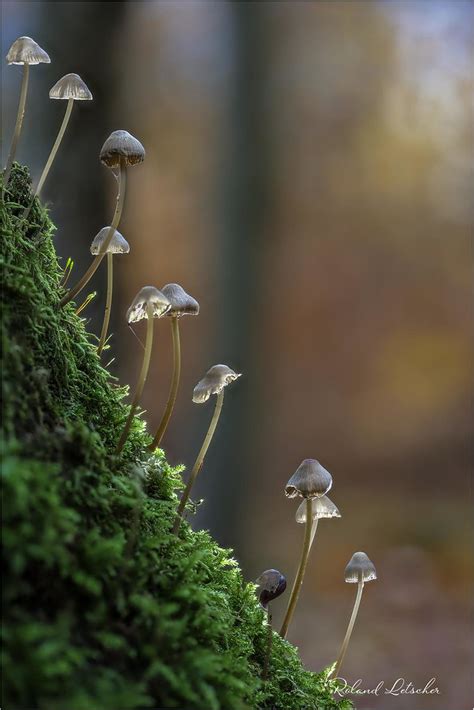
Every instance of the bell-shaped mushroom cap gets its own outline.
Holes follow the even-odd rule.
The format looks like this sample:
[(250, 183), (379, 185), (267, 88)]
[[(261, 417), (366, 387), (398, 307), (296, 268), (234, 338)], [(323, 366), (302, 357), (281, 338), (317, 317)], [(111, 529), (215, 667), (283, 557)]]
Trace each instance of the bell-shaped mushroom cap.
[(300, 465), (296, 471), (289, 480), (285, 488), (285, 493), (287, 497), (292, 498), (298, 496), (309, 498), (320, 497), (326, 494), (330, 489), (332, 485), (332, 478), (330, 473), (317, 461), (313, 459), (306, 459)]
[(12, 64), (23, 65), (23, 64), (34, 65), (41, 63), (50, 63), (50, 58), (46, 52), (32, 39), (26, 36), (22, 36), (15, 40), (11, 46), (6, 57), (8, 64)]
[[(119, 231), (115, 230), (110, 243), (105, 253), (129, 253), (130, 249), (130, 245)], [(101, 248), (109, 233), (110, 226), (106, 226), (101, 229), (94, 238), (91, 244), (90, 249), (91, 254), (94, 255), (101, 253)]]
[(282, 573), (275, 569), (270, 569), (265, 571), (257, 578), (256, 582), (259, 586), (259, 600), (263, 607), (266, 608), (269, 602), (281, 595), (285, 591), (287, 584), (286, 578)]
[(365, 582), (377, 579), (375, 566), (364, 552), (355, 552), (345, 569), (345, 581), (349, 583), (357, 583), (361, 581)]
[(58, 99), (91, 100), (93, 99), (92, 94), (85, 83), (78, 74), (72, 73), (67, 74), (57, 81), (55, 85), (50, 89), (49, 94), (50, 99)]
[(171, 307), (166, 316), (176, 317), (180, 317), (184, 315), (199, 315), (199, 303), (191, 296), (178, 284), (174, 283), (171, 283), (166, 285), (161, 289), (171, 303)]
[[(311, 504), (312, 506), (312, 520), (326, 518), (340, 518), (341, 515), (338, 509), (332, 501), (325, 495), (317, 498), (312, 498)], [(306, 501), (302, 501), (296, 512), (295, 518), (297, 523), (306, 523)]]
[(168, 311), (171, 306), (170, 302), (163, 293), (153, 286), (146, 286), (141, 289), (134, 299), (127, 312), (127, 319), (128, 323), (137, 322), (148, 317), (148, 306), (151, 305), (153, 309), (153, 317), (158, 318), (162, 317)]
[(104, 143), (100, 152), (100, 161), (111, 168), (120, 166), (120, 160), (124, 160), (126, 166), (131, 166), (143, 162), (145, 155), (145, 150), (142, 144), (128, 132), (124, 130), (118, 130), (111, 133)]
[(211, 367), (206, 374), (198, 383), (195, 387), (193, 393), (193, 403), (203, 403), (207, 401), (211, 395), (218, 394), (231, 382), (237, 379), (241, 374), (236, 372), (227, 366), (222, 364), (218, 364)]

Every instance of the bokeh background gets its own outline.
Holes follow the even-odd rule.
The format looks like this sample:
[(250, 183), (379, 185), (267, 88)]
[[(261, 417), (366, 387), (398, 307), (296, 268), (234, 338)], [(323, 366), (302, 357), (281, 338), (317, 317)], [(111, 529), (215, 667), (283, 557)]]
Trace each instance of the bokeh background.
[[(32, 35), (49, 53), (53, 63), (32, 68), (29, 100), (18, 157), (38, 180), (65, 107), (48, 99), (48, 89), (67, 71), (81, 74), (96, 100), (76, 106), (69, 130), (43, 194), (58, 227), (55, 239), (60, 258), (74, 258), (76, 279), (89, 262), (88, 248), (96, 232), (111, 220), (116, 182), (98, 161), (98, 151), (110, 131), (124, 127), (145, 143), (147, 162), (130, 172), (128, 195), (121, 230), (131, 244), (131, 255), (117, 259), (110, 356), (112, 373), (123, 383), (135, 381), (143, 352), (124, 320), (124, 312), (140, 286), (178, 281), (201, 302), (201, 316), (182, 321), (183, 377), (176, 413), (163, 444), (172, 463), (192, 464), (213, 408), (191, 404), (191, 390), (211, 364), (222, 361), (245, 374), (228, 392), (220, 427), (195, 492), (203, 500), (193, 524), (209, 528), (222, 544), (233, 548), (248, 580), (274, 566), (293, 579), (304, 529), (293, 521), (297, 503), (284, 499), (284, 484), (304, 457), (318, 458), (334, 475), (331, 497), (343, 513), (341, 520), (321, 522), (290, 640), (299, 646), (306, 666), (316, 670), (335, 659), (350, 613), (355, 588), (343, 582), (343, 568), (355, 550), (365, 550), (376, 564), (380, 580), (367, 586), (343, 675), (367, 688), (402, 677), (419, 687), (435, 676), (440, 696), (365, 697), (358, 708), (456, 710), (472, 707), (470, 675), (472, 573), (469, 486), (472, 363), (470, 238), (473, 230), (473, 97), (474, 4), (462, 0), (270, 2), (217, 2), (179, 0), (147, 2), (2, 2), (2, 56), (18, 35)], [(170, 381), (171, 341), (168, 323), (161, 323), (144, 405), (150, 429), (158, 423)], [(4, 149), (8, 147), (16, 113), (21, 68), (2, 66)], [(99, 295), (86, 312), (92, 331), (99, 332), (104, 299), (105, 269), (100, 269), (91, 286)], [(284, 612), (285, 598), (274, 604), (277, 625)]]

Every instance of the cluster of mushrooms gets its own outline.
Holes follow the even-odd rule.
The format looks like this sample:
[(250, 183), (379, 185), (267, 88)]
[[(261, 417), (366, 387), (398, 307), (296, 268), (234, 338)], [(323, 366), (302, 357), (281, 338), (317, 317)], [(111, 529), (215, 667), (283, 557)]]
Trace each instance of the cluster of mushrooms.
[[(173, 349), (173, 370), (167, 403), (160, 422), (149, 448), (152, 452), (161, 444), (172, 414), (180, 382), (181, 356), (179, 323), (182, 316), (199, 314), (199, 303), (178, 284), (170, 283), (159, 289), (153, 286), (145, 286), (136, 295), (126, 314), (128, 325), (146, 319), (146, 336), (142, 364), (128, 416), (114, 452), (119, 456), (125, 444), (144, 389), (152, 355), (155, 318), (170, 318)], [(102, 260), (107, 256), (107, 286), (105, 310), (97, 350), (99, 358), (106, 345), (112, 302), (113, 278), (113, 255), (129, 253), (130, 245), (118, 230), (125, 200), (128, 169), (143, 162), (146, 154), (143, 145), (126, 130), (116, 130), (108, 137), (100, 152), (100, 161), (111, 170), (117, 181), (117, 194), (115, 208), (111, 223), (100, 230), (93, 240), (90, 249), (94, 258), (88, 269), (75, 285), (66, 292), (60, 301), (60, 307), (64, 307), (83, 290), (97, 270)], [(280, 633), (285, 639), (299, 598), (311, 549), (320, 519), (341, 517), (338, 509), (326, 495), (332, 487), (332, 476), (317, 460), (305, 459), (286, 484), (285, 493), (288, 498), (301, 497), (303, 501), (296, 511), (296, 522), (305, 525), (301, 556)], [(211, 367), (193, 391), (193, 402), (201, 404), (216, 394), (216, 403), (209, 427), (180, 501), (172, 531), (178, 535), (194, 483), (202, 467), (222, 410), (225, 387), (241, 376), (226, 365), (218, 364)], [(4, 186), (7, 187), (21, 131), (26, 104), (30, 66), (51, 62), (48, 54), (30, 37), (20, 37), (12, 45), (7, 55), (8, 63), (24, 66), (16, 124), (4, 174)], [(40, 194), (65, 132), (75, 101), (92, 100), (92, 95), (85, 83), (77, 74), (72, 73), (61, 77), (49, 92), (50, 98), (67, 100), (66, 112), (47, 161), (34, 192), (33, 199), (23, 215), (28, 215), (35, 198)], [(345, 582), (358, 584), (354, 606), (338, 658), (331, 674), (337, 677), (347, 649), (358, 611), (365, 582), (377, 579), (375, 567), (364, 552), (355, 552), (345, 570)], [(273, 629), (269, 603), (281, 595), (287, 587), (285, 576), (276, 569), (268, 569), (257, 578), (260, 604), (267, 613), (268, 637), (263, 676), (268, 678)], [(72, 262), (68, 260), (61, 285), (64, 290), (72, 268)], [(89, 297), (75, 312), (80, 313), (89, 301)]]

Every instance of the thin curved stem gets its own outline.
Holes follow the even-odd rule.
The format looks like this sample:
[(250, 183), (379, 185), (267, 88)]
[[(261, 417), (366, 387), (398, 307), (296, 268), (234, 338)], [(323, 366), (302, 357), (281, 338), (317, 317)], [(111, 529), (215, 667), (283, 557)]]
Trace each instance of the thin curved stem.
[(357, 593), (353, 609), (347, 629), (336, 664), (332, 675), (337, 678), (350, 640), (360, 604), (364, 585), (364, 581), (359, 581), (358, 586)]
[(128, 417), (119, 441), (117, 445), (115, 453), (119, 454), (123, 447), (127, 438), (135, 413), (137, 407), (142, 394), (149, 368), (153, 342), (153, 328), (154, 322), (152, 305), (147, 305), (147, 328), (144, 354), (140, 374), (137, 383), (134, 397), (130, 409)]
[(25, 112), (29, 78), (29, 72), (30, 68), (28, 64), (23, 64), (23, 72), (19, 103), (18, 108), (16, 122), (13, 136), (4, 174), (4, 185), (6, 186), (8, 183), (14, 159), (15, 159), (16, 151), (22, 127), (23, 120)]
[(267, 611), (268, 633), (267, 644), (265, 656), (262, 676), (262, 680), (265, 681), (268, 679), (269, 673), (270, 661), (272, 646), (273, 637), (272, 616), (269, 609)]
[(168, 426), (174, 407), (176, 401), (180, 378), (181, 366), (181, 349), (180, 344), (179, 321), (178, 317), (172, 316), (171, 321), (173, 348), (173, 373), (167, 403), (160, 423), (152, 443), (149, 447), (152, 450), (159, 446)]
[(58, 133), (40, 178), (33, 197), (39, 196), (60, 145), (64, 135), (73, 109), (74, 98), (68, 99), (66, 110)]
[(124, 203), (126, 191), (126, 167), (122, 161), (120, 165), (119, 182), (119, 186), (115, 211), (107, 236), (102, 245), (100, 253), (96, 255), (91, 265), (79, 281), (60, 301), (60, 308), (69, 302), (84, 288), (95, 273), (106, 253), (115, 231), (119, 225)]
[(113, 256), (112, 252), (107, 252), (107, 284), (106, 301), (103, 322), (98, 346), (97, 353), (100, 356), (104, 347), (106, 340), (110, 319), (112, 301), (113, 285)]
[(298, 599), (304, 577), (311, 545), (312, 519), (312, 507), (311, 498), (306, 498), (306, 515), (305, 532), (300, 561), (296, 577), (293, 586), (282, 626), (280, 632), (281, 638), (286, 638), (288, 630)]
[(177, 512), (173, 528), (173, 533), (177, 534), (179, 530), (182, 520), (182, 516), (187, 502), (189, 498), (192, 487), (202, 466), (208, 449), (216, 428), (222, 408), (224, 397), (224, 388), (217, 396), (215, 408), (208, 430), (201, 448), (195, 462), (188, 482), (183, 493)]

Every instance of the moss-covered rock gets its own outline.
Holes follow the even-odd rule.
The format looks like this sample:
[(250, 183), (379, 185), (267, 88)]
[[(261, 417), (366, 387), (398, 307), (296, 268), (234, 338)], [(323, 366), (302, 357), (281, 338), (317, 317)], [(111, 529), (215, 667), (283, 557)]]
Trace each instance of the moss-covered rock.
[(318, 675), (303, 670), (296, 649), (274, 634), (269, 683), (261, 682), (266, 633), (265, 617), (257, 602), (253, 585), (245, 582), (234, 559), (205, 532), (195, 532), (183, 524), (179, 540), (170, 533), (177, 501), (176, 491), (182, 487), (179, 471), (170, 468), (162, 452), (150, 454), (145, 449), (150, 440), (140, 419), (136, 418), (129, 440), (120, 458), (112, 454), (128, 411), (122, 401), (127, 389), (118, 387), (95, 353), (94, 337), (88, 334), (73, 304), (58, 309), (62, 274), (51, 238), (54, 229), (45, 210), (36, 202), (26, 223), (22, 216), (31, 198), (28, 170), (16, 165), (2, 204), (3, 377), (2, 478), (4, 501), (3, 667), (3, 707), (9, 710), (44, 708), (51, 710), (109, 710), (174, 707), (216, 709), (271, 707), (286, 709), (351, 707), (347, 701), (335, 702), (325, 673)]

